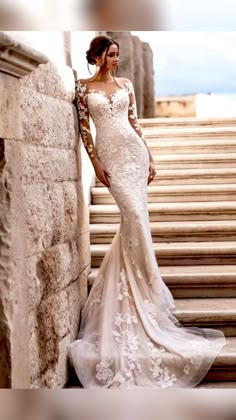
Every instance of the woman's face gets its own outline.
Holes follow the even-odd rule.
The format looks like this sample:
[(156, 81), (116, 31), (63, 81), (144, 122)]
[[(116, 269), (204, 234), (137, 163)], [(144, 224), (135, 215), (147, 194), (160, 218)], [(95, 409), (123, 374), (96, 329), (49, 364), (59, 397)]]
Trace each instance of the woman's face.
[(112, 44), (109, 48), (106, 57), (106, 51), (104, 51), (102, 55), (98, 59), (97, 63), (99, 66), (103, 66), (106, 59), (106, 65), (104, 68), (105, 71), (110, 70), (111, 72), (115, 72), (117, 69), (119, 62), (119, 52), (118, 48), (116, 44)]

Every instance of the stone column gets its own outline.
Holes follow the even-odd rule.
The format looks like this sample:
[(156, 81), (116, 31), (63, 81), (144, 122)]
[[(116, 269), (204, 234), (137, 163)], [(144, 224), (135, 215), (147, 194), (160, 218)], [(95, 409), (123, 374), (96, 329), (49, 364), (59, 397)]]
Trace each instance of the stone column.
[(153, 53), (151, 49), (149, 44), (147, 42), (143, 42), (143, 51), (144, 73), (144, 88), (143, 92), (144, 98), (144, 118), (151, 118), (155, 116), (155, 101), (154, 80), (153, 57)]
[(120, 77), (125, 77), (129, 79), (133, 82), (134, 82), (135, 78), (135, 72), (134, 51), (134, 47), (133, 38), (130, 32), (107, 32), (107, 35), (111, 37), (119, 43), (120, 49), (120, 61), (119, 71), (117, 72), (117, 76)]
[(143, 47), (142, 43), (139, 38), (140, 37), (134, 36), (133, 37), (133, 48), (134, 70), (134, 82), (136, 99), (137, 105), (137, 109), (139, 118), (143, 118), (144, 116), (144, 110), (143, 93), (145, 88), (144, 83), (144, 70), (143, 51)]
[(138, 116), (140, 118), (149, 118), (155, 116), (155, 92), (154, 79), (153, 58), (153, 54), (150, 45), (146, 42), (142, 42), (137, 36), (133, 36), (130, 32), (107, 32), (107, 35), (111, 37), (119, 43), (120, 47), (120, 67), (117, 76), (126, 77), (133, 82), (136, 96)]
[(39, 64), (47, 61), (46, 57), (29, 48), (25, 48), (9, 36), (0, 31), (0, 108), (1, 112), (0, 127), (0, 388), (29, 388), (30, 384), (29, 361), (29, 339), (28, 316), (26, 258), (26, 250), (24, 196), (22, 186), (23, 166), (21, 145), (22, 137), (21, 98), (21, 88), (19, 78), (32, 72)]

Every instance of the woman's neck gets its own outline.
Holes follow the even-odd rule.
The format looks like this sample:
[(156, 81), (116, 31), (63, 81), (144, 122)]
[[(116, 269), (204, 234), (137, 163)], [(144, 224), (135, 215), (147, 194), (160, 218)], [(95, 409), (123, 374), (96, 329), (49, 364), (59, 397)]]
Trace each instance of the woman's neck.
[(108, 83), (110, 82), (114, 82), (114, 79), (110, 72), (110, 71), (103, 72), (99, 72), (99, 70), (97, 70), (97, 71), (93, 78), (93, 81)]

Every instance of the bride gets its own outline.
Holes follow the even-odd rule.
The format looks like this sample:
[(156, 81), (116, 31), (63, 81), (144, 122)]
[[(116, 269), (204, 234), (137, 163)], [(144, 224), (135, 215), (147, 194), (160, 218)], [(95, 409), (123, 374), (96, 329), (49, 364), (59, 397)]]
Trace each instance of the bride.
[[(120, 226), (102, 262), (81, 315), (81, 323), (78, 339), (69, 345), (69, 356), (81, 384), (86, 388), (131, 388), (138, 387), (161, 388), (172, 387), (191, 388), (196, 386), (203, 378), (226, 342), (223, 332), (214, 329), (193, 327), (183, 327), (174, 316), (175, 306), (173, 296), (161, 277), (154, 250), (150, 228), (147, 200), (147, 185), (155, 178), (155, 169), (153, 160), (138, 123), (134, 90), (131, 81), (122, 77), (115, 77), (119, 60), (119, 46), (117, 42), (105, 36), (98, 36), (93, 39), (87, 52), (87, 60), (89, 64), (96, 64), (96, 73), (92, 78), (76, 81), (76, 98), (79, 115), (82, 140), (92, 163), (97, 177), (108, 189), (120, 210)], [(96, 141), (95, 146), (90, 132), (89, 115), (93, 119), (96, 129)]]

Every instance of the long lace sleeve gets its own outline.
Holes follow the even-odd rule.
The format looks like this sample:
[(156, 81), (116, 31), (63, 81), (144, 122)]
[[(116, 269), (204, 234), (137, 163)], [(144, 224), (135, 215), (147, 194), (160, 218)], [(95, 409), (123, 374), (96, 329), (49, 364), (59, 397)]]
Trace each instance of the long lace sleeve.
[(75, 85), (76, 95), (75, 95), (78, 112), (80, 127), (80, 132), (83, 143), (90, 158), (90, 160), (93, 160), (93, 158), (97, 157), (96, 152), (96, 151), (91, 133), (89, 119), (89, 113), (87, 101), (86, 89), (86, 85), (84, 84), (79, 80), (78, 80)]
[(126, 84), (128, 90), (129, 96), (129, 100), (128, 115), (129, 121), (132, 126), (137, 133), (143, 141), (145, 141), (141, 128), (138, 121), (137, 112), (137, 108), (135, 94), (132, 82), (128, 80)]

